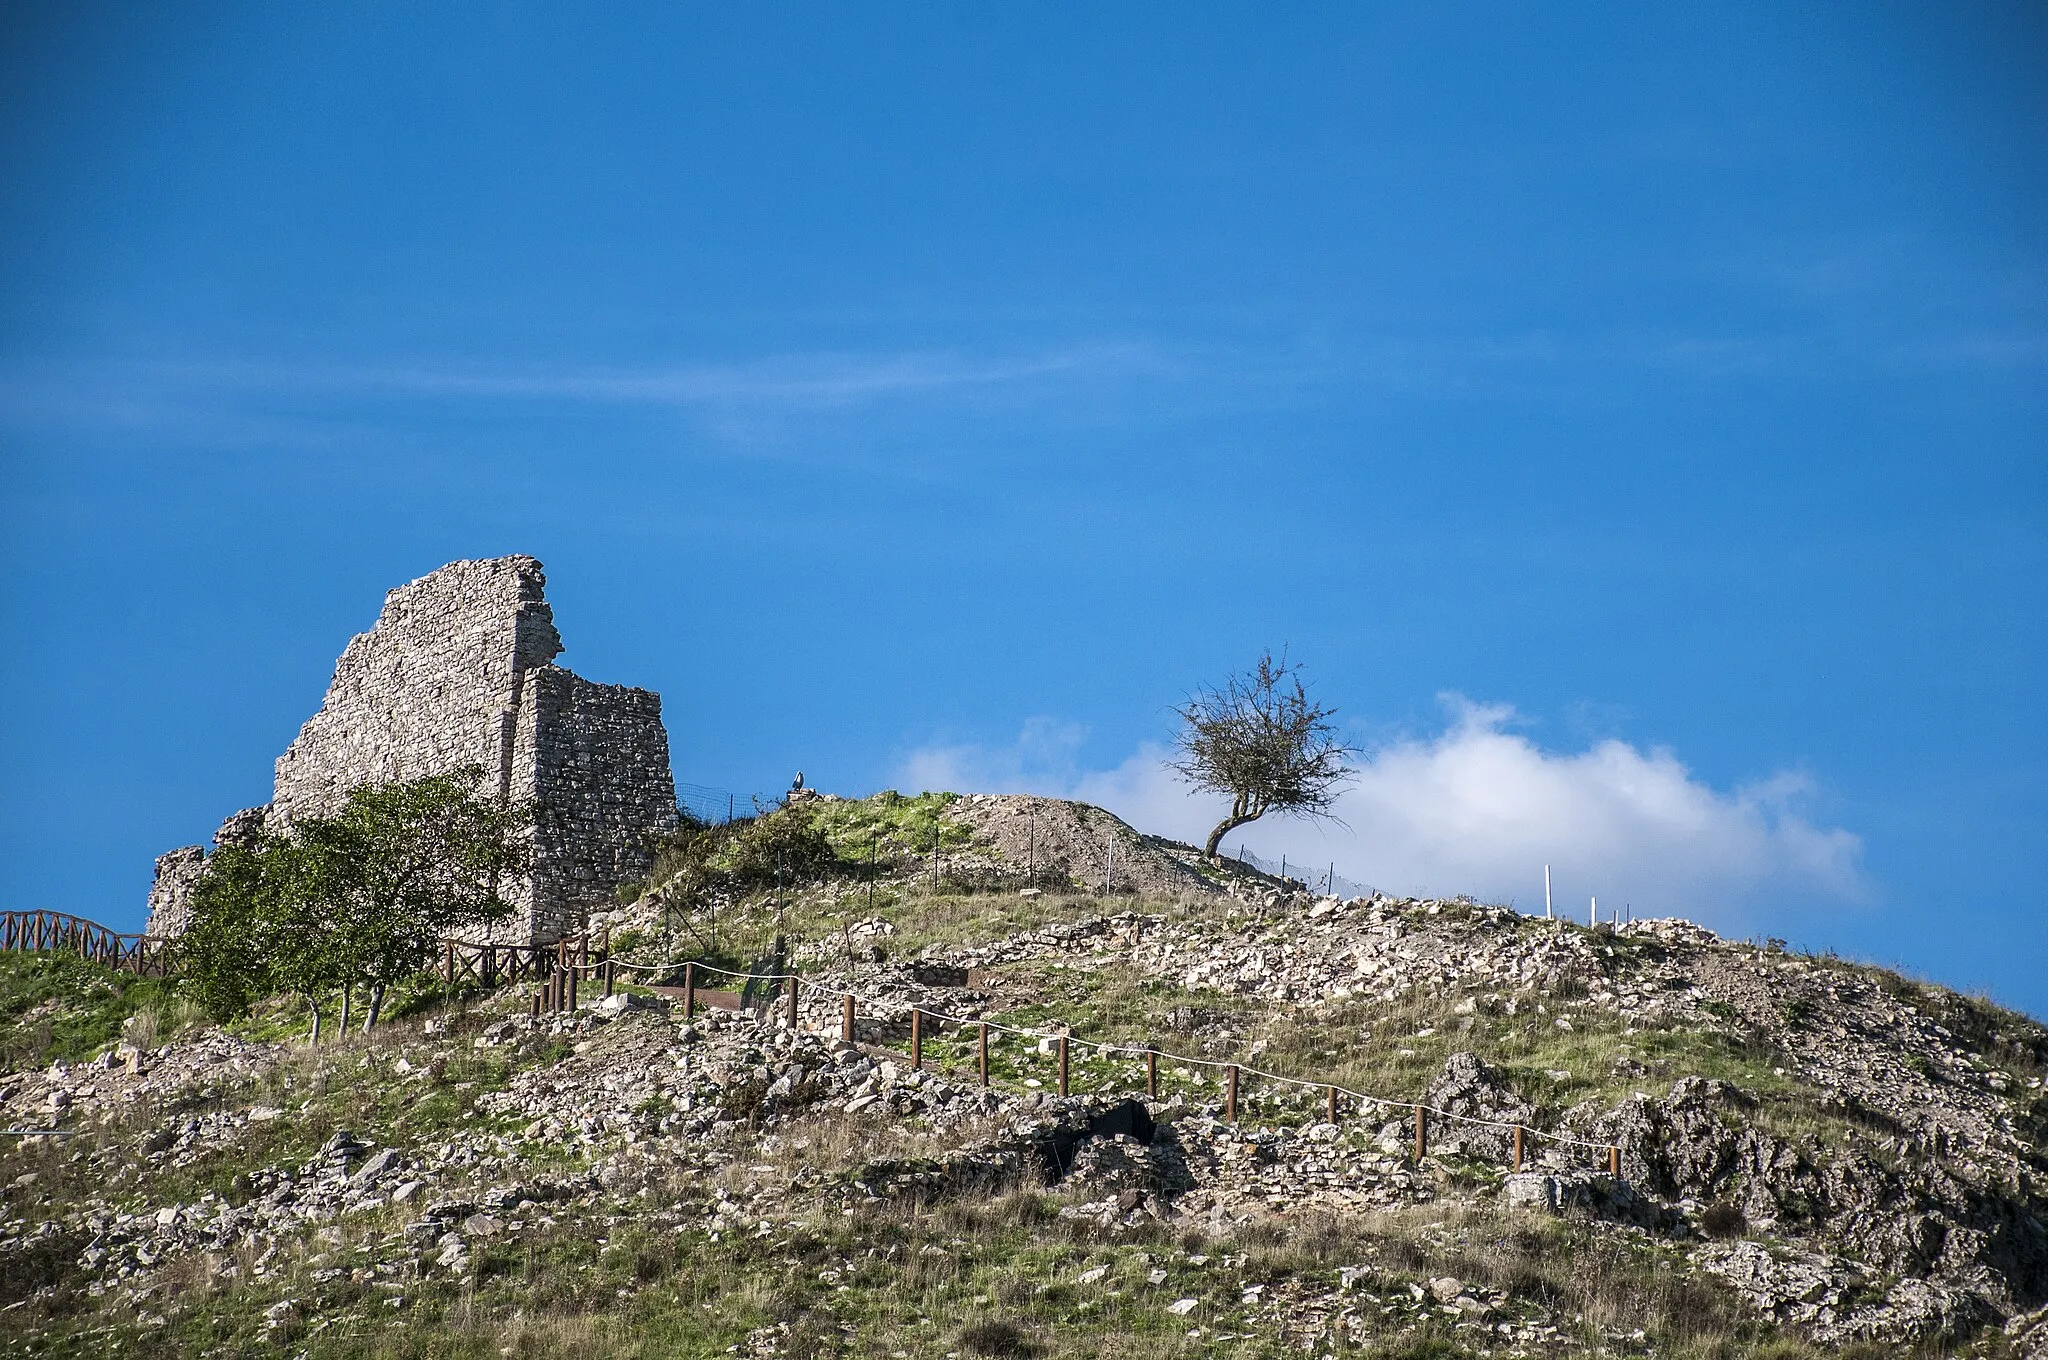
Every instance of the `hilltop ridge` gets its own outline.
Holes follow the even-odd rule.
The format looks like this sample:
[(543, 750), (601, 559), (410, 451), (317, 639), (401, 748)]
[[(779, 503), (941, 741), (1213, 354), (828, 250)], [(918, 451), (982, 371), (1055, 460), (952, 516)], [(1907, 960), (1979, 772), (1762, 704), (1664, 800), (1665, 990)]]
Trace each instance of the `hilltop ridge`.
[[(108, 1336), (157, 1352), (360, 1355), (618, 1354), (1791, 1356), (1901, 1353), (2037, 1356), (2048, 1346), (2047, 1031), (2031, 1019), (1878, 969), (1729, 940), (1679, 920), (1589, 928), (1465, 900), (1329, 899), (1238, 866), (1206, 869), (1100, 810), (1034, 799), (820, 799), (815, 822), (848, 851), (832, 870), (745, 893), (724, 908), (714, 951), (662, 934), (654, 887), (603, 923), (645, 983), (675, 983), (684, 957), (743, 967), (779, 938), (802, 983), (794, 1029), (784, 1001), (685, 1018), (677, 996), (638, 985), (536, 1018), (525, 989), (421, 989), (390, 1030), (309, 1052), (284, 1007), (231, 1034), (198, 1024), (152, 1042), (139, 1026), (70, 1062), (16, 1051), (0, 1092), (10, 1125), (58, 1122), (75, 1134), (0, 1149), (0, 1268), (11, 1351), (61, 1354)], [(73, 1003), (56, 988), (13, 1018), (47, 1024)], [(1360, 1097), (1428, 1106), (1428, 1146), (1417, 1159), (1411, 1111)], [(988, 1087), (978, 1079), (979, 1021), (995, 1022)], [(1058, 1095), (1058, 1035), (1070, 1036), (1070, 1096)], [(854, 1042), (841, 1039), (844, 995), (859, 998)], [(1143, 1046), (1165, 1051), (1148, 1099)]]

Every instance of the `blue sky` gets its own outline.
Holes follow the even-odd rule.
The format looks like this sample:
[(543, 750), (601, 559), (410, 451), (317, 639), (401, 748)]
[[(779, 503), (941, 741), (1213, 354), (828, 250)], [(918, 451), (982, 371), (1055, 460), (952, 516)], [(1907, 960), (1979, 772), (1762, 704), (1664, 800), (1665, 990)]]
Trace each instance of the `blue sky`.
[(12, 662), (0, 679), (0, 897), (136, 925), (153, 856), (267, 796), (270, 767), (389, 588), (455, 558), (527, 551), (543, 559), (573, 669), (663, 692), (678, 778), (746, 793), (808, 781), (848, 793), (925, 781), (1100, 796), (1148, 828), (1193, 835), (1204, 813), (1158, 772), (1174, 701), (1283, 645), (1370, 752), (1338, 828), (1258, 826), (1243, 841), (1386, 886), (1540, 901), (1543, 863), (1576, 911), (1591, 897), (1889, 963), (2048, 1014), (2048, 718), (2048, 26), (2027, 6), (1036, 6), (116, 6), (12, 4), (0, 19), (0, 520)]

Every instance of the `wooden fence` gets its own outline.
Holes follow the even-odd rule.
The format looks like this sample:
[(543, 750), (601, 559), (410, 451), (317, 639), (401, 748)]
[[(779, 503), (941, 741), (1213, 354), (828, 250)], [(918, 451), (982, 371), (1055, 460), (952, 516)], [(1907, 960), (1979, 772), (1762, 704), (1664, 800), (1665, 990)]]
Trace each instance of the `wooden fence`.
[[(1411, 1116), (1414, 1157), (1419, 1162), (1428, 1155), (1433, 1127), (1458, 1126), (1491, 1129), (1511, 1141), (1511, 1170), (1522, 1173), (1531, 1143), (1539, 1141), (1592, 1154), (1606, 1174), (1618, 1179), (1623, 1175), (1620, 1146), (1509, 1121), (1458, 1113), (1417, 1101), (1379, 1096), (1320, 1080), (1266, 1071), (1236, 1062), (1171, 1053), (1153, 1044), (1100, 1043), (1076, 1036), (1069, 1029), (1045, 1030), (1008, 1025), (978, 1017), (952, 1016), (918, 1004), (910, 1007), (908, 1054), (911, 1068), (923, 1067), (925, 1039), (949, 1023), (960, 1034), (973, 1033), (979, 1081), (984, 1088), (991, 1084), (990, 1039), (993, 1032), (1053, 1043), (1059, 1096), (1070, 1095), (1071, 1050), (1092, 1051), (1103, 1057), (1143, 1060), (1145, 1094), (1156, 1101), (1160, 1094), (1159, 1065), (1162, 1060), (1215, 1070), (1223, 1080), (1223, 1117), (1229, 1124), (1239, 1122), (1240, 1086), (1253, 1078), (1319, 1096), (1326, 1121), (1335, 1125), (1348, 1107), (1358, 1111), (1405, 1112)], [(782, 1024), (793, 1030), (800, 1027), (800, 988), (836, 996), (840, 1003), (841, 1041), (858, 1044), (858, 995), (826, 988), (790, 973), (746, 974), (695, 963), (685, 965), (684, 1006), (687, 1019), (707, 995), (697, 984), (699, 969), (737, 981), (784, 983)], [(604, 968), (607, 994), (619, 965), (615, 961)]]
[(470, 982), (489, 988), (545, 980), (588, 953), (587, 940), (536, 945), (451, 940), (442, 940), (441, 977), (452, 986)]
[[(0, 911), (0, 952), (43, 953), (70, 952), (90, 962), (145, 977), (163, 977), (175, 970), (175, 941), (169, 937), (120, 932), (91, 920), (59, 911)], [(587, 936), (542, 945), (524, 945), (443, 940), (440, 972), (449, 983), (476, 982), (488, 987), (543, 981), (570, 969), (587, 975), (604, 962), (602, 949), (594, 956)]]
[(0, 911), (0, 951), (31, 953), (69, 952), (94, 963), (146, 977), (160, 977), (169, 974), (173, 965), (172, 941), (164, 937), (119, 932), (90, 920), (57, 911)]
[(450, 986), (473, 983), (489, 988), (527, 983), (536, 984), (531, 1000), (531, 1013), (573, 1011), (578, 1006), (581, 984), (597, 977), (603, 980), (605, 996), (612, 994), (615, 972), (610, 961), (609, 932), (595, 940), (587, 933), (542, 944), (520, 944), (443, 939), (439, 973)]

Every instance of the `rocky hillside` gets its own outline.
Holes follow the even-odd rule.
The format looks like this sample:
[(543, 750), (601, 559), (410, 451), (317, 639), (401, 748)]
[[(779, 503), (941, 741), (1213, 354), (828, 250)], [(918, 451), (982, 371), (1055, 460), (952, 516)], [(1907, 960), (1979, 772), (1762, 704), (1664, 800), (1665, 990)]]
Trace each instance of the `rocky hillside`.
[[(121, 989), (75, 964), (34, 994), (46, 964), (9, 959), (16, 1036), (0, 1091), (8, 1128), (41, 1130), (0, 1147), (0, 1353), (197, 1355), (1566, 1356), (2048, 1355), (2047, 1032), (2029, 1019), (1876, 969), (1728, 941), (1676, 920), (1595, 931), (1465, 901), (1321, 900), (1247, 873), (1205, 874), (1185, 848), (1146, 841), (1097, 809), (985, 798), (943, 805), (931, 855), (905, 853), (739, 902), (686, 952), (729, 962), (762, 954), (779, 934), (805, 980), (794, 1029), (781, 1005), (685, 1018), (673, 997), (643, 987), (533, 1020), (525, 992), (417, 993), (389, 1027), (312, 1051), (288, 1008), (227, 1033), (192, 1021), (162, 989), (145, 989), (121, 1038), (107, 1019)], [(644, 982), (671, 982), (685, 944), (631, 907), (612, 926)], [(1410, 1112), (1309, 1086), (1243, 1075), (1232, 1123), (1224, 1071), (1206, 1060), (1432, 1107), (1427, 1154), (1416, 1160)], [(1153, 1099), (1136, 1049), (1072, 1048), (1069, 1097), (1057, 1095), (1056, 1031), (1166, 1050)], [(919, 1068), (908, 1060), (911, 1010), (999, 1023), (982, 1086), (974, 1023), (927, 1023)], [(1529, 1138), (1521, 1174), (1510, 1167), (1513, 1124), (1593, 1145)], [(1123, 833), (1108, 887), (1085, 851)], [(899, 811), (841, 802), (841, 829)], [(860, 997), (854, 1042), (841, 1040), (842, 992)]]

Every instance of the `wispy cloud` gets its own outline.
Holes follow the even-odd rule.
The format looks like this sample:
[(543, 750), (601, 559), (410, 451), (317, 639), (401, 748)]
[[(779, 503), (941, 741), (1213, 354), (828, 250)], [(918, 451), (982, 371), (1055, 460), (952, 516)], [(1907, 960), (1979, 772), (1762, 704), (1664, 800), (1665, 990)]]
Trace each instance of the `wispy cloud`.
[[(1395, 891), (1471, 894), (1541, 908), (1543, 865), (1550, 864), (1559, 904), (1582, 913), (1590, 896), (1646, 914), (1683, 914), (1721, 926), (1742, 923), (1758, 905), (1788, 900), (1855, 903), (1868, 897), (1859, 836), (1809, 819), (1812, 780), (1797, 771), (1781, 771), (1725, 791), (1698, 779), (1671, 750), (1607, 739), (1573, 752), (1548, 751), (1517, 731), (1513, 709), (1446, 696), (1451, 719), (1440, 732), (1383, 744), (1359, 768), (1336, 808), (1340, 825), (1274, 820), (1252, 824), (1226, 842), (1306, 865), (1335, 861), (1339, 873)], [(1038, 718), (1007, 747), (944, 746), (914, 752), (900, 766), (906, 787), (1028, 791), (1101, 803), (1145, 830), (1198, 842), (1221, 813), (1220, 799), (1191, 793), (1166, 765), (1166, 751), (1145, 745), (1112, 769), (1085, 770), (1073, 759), (1084, 733), (1072, 726)]]
[(449, 363), (366, 365), (235, 361), (48, 363), (17, 367), (0, 375), (0, 409), (17, 422), (135, 424), (256, 402), (448, 400), (469, 403), (536, 403), (647, 409), (823, 409), (904, 398), (959, 397), (1025, 386), (1158, 371), (1165, 363), (1142, 344), (1090, 341), (1013, 355), (974, 355), (935, 350), (871, 354), (826, 353), (767, 357), (755, 361), (626, 366)]
[(681, 407), (730, 404), (844, 404), (894, 396), (982, 388), (1141, 366), (1153, 359), (1140, 345), (1103, 343), (1080, 344), (1018, 356), (978, 357), (940, 351), (918, 351), (877, 355), (819, 354), (769, 357), (754, 362), (685, 364), (648, 367), (489, 367), (456, 365), (284, 368), (233, 366), (190, 367), (182, 371), (190, 379), (247, 387)]
[(1085, 338), (1003, 353), (934, 347), (875, 352), (811, 352), (732, 360), (621, 365), (444, 359), (365, 364), (234, 359), (22, 361), (0, 366), (0, 421), (11, 427), (130, 430), (160, 436), (190, 429), (273, 438), (279, 431), (347, 420), (399, 419), (416, 403), (436, 403), (477, 412), (547, 408), (621, 413), (680, 413), (741, 439), (779, 420), (921, 405), (936, 409), (1038, 404), (1046, 410), (1105, 409), (1145, 415), (1310, 404), (1374, 392), (1444, 396), (1602, 390), (1625, 374), (1660, 374), (1708, 382), (1966, 368), (2008, 372), (2048, 367), (2048, 339), (2031, 330), (1930, 331), (1905, 339), (1855, 330), (1729, 334), (1584, 328), (1573, 331), (1429, 336), (1359, 333), (1338, 344), (1311, 348), (1234, 346), (1143, 338)]

